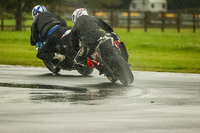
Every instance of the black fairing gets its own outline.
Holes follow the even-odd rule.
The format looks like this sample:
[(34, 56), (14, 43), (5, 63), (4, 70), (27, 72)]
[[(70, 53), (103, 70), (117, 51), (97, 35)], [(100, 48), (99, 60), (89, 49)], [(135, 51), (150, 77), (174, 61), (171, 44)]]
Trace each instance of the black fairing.
[(112, 45), (112, 43), (110, 39), (108, 40), (107, 40), (100, 45), (100, 50), (103, 62), (107, 64), (108, 64), (109, 61), (111, 57), (115, 55), (116, 54), (120, 54), (120, 53), (116, 47)]

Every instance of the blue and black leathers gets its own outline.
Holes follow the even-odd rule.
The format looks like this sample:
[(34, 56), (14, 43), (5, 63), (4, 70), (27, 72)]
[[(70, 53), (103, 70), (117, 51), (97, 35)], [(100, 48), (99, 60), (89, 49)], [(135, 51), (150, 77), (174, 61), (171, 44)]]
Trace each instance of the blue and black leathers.
[(43, 60), (45, 60), (52, 59), (54, 55), (55, 46), (63, 34), (68, 28), (67, 29), (67, 24), (63, 19), (56, 15), (52, 13), (48, 12), (42, 12), (44, 13), (40, 13), (36, 18), (31, 27), (31, 36), (30, 41), (31, 45), (35, 46), (37, 42), (45, 42), (45, 44), (38, 50), (37, 57)]

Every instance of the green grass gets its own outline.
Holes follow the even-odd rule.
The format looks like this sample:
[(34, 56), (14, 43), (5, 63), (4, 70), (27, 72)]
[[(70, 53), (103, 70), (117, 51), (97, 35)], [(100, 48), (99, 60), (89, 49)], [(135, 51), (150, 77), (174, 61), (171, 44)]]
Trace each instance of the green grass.
[[(131, 32), (128, 33), (126, 29), (122, 29), (116, 28), (118, 29), (114, 29), (118, 34), (121, 38), (121, 41), (125, 42), (130, 56), (129, 61), (131, 65), (132, 70), (157, 71), (173, 72), (196, 73), (200, 73), (200, 32), (192, 33), (192, 29), (182, 29), (180, 34), (174, 29), (168, 29), (163, 33), (157, 29), (150, 29), (146, 34), (143, 29), (131, 29)], [(35, 47), (31, 46), (29, 40), (30, 42), (30, 31), (18, 32), (5, 31), (0, 33), (0, 64), (18, 65), (29, 66), (44, 66), (41, 60), (36, 58), (36, 52)]]
[(127, 48), (129, 52), (130, 56), (129, 60), (132, 65), (131, 69), (136, 70), (161, 71), (174, 72), (183, 72), (196, 73), (200, 73), (200, 33), (192, 33), (192, 29), (182, 30), (180, 34), (175, 30), (171, 29), (167, 30), (163, 33), (158, 30), (152, 29), (146, 33), (140, 29), (133, 29), (132, 32), (128, 33), (124, 29), (120, 29), (116, 32), (121, 36), (121, 41), (126, 42)]
[[(4, 25), (7, 26), (8, 25), (15, 26), (16, 23), (14, 19), (5, 19), (4, 21)], [(22, 22), (24, 25), (31, 26), (33, 22), (33, 20), (29, 19), (27, 20), (26, 20)], [(68, 26), (71, 27), (73, 26), (73, 22), (68, 20), (69, 21), (66, 21)], [(0, 20), (0, 26), (2, 22)]]
[(0, 32), (0, 64), (18, 65), (29, 66), (43, 66), (42, 61), (36, 58), (36, 53), (37, 53), (34, 47), (30, 45), (30, 31), (22, 32), (13, 32), (9, 31), (11, 32)]

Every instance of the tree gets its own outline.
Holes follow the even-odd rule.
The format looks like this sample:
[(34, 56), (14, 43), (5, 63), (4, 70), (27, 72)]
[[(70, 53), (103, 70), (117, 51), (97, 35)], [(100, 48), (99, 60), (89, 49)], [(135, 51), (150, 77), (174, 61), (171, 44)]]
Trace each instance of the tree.
[(7, 12), (13, 14), (15, 18), (16, 22), (16, 28), (14, 28), (18, 31), (21, 31), (22, 29), (22, 22), (23, 14), (26, 13), (31, 13), (32, 8), (36, 5), (45, 5), (46, 8), (47, 6), (47, 10), (51, 11), (56, 12), (57, 9), (60, 10), (60, 8), (56, 8), (56, 7), (60, 7), (64, 8), (64, 10), (68, 7), (74, 7), (79, 8), (81, 7), (93, 9), (95, 8), (104, 9), (120, 9), (127, 8), (128, 10), (128, 6), (131, 0), (0, 0), (0, 15), (4, 14), (3, 13), (3, 12)]
[(118, 8), (121, 9), (126, 8), (127, 10), (129, 5), (131, 1), (132, 0), (64, 0), (66, 5), (69, 7), (73, 7), (80, 8), (80, 7), (93, 9), (114, 9)]
[(88, 6), (90, 7), (102, 9), (128, 9), (129, 5), (131, 1), (132, 0), (94, 0), (96, 1), (92, 0), (86, 0)]
[(1, 7), (0, 5), (0, 11), (4, 11), (10, 13), (14, 15), (16, 22), (16, 29), (17, 31), (21, 31), (22, 29), (22, 21), (23, 13), (28, 12), (26, 13), (31, 13), (32, 9), (35, 5), (39, 5), (44, 4), (46, 6), (50, 5), (49, 6), (58, 4), (60, 0), (41, 0), (43, 1), (39, 0), (33, 0), (35, 1), (29, 0), (1, 0), (0, 3)]

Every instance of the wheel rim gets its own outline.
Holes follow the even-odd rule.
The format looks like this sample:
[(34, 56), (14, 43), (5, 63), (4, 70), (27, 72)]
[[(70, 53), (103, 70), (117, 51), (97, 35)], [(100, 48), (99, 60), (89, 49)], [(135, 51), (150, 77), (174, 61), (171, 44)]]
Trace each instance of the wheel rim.
[(115, 76), (116, 74), (116, 78), (117, 76), (119, 80), (124, 84), (125, 82), (123, 79), (121, 74), (120, 73), (120, 72), (117, 67), (112, 67), (112, 71), (113, 69)]

